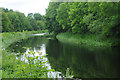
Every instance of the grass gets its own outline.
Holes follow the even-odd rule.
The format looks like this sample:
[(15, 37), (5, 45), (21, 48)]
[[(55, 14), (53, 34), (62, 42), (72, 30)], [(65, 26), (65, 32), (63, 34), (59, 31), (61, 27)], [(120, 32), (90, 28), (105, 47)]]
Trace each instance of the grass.
[(110, 41), (106, 39), (102, 40), (101, 37), (98, 37), (94, 35), (86, 34), (81, 35), (79, 34), (75, 34), (67, 32), (63, 33), (61, 33), (56, 36), (57, 39), (62, 42), (66, 43), (70, 43), (76, 45), (81, 45), (94, 46), (110, 46), (113, 44), (111, 43), (110, 42)]
[(19, 32), (10, 32), (0, 33), (0, 38), (2, 35), (2, 49), (5, 49), (6, 48), (11, 44), (19, 40), (30, 37), (31, 34), (34, 34), (48, 32), (44, 30), (45, 31), (33, 31)]

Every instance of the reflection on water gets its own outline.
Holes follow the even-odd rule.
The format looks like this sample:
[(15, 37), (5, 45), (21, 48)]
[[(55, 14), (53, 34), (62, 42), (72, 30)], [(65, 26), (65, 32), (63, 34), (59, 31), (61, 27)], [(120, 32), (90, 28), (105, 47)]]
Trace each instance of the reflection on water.
[[(35, 47), (33, 51), (36, 53), (33, 55), (38, 56), (45, 56), (46, 54), (46, 48), (45, 44), (42, 44), (40, 47), (40, 49), (36, 50)], [(28, 57), (33, 57), (35, 56), (31, 55), (27, 53), (31, 51), (30, 49), (27, 49), (25, 53), (25, 54), (22, 55), (21, 58), (22, 61), (28, 62), (28, 61), (25, 56), (27, 54)], [(56, 74), (58, 78), (61, 78), (61, 76), (57, 75), (57, 72), (50, 71), (49, 73), (48, 71), (48, 77), (51, 78), (56, 78)], [(47, 63), (45, 63), (45, 66), (47, 66), (47, 69), (50, 70), (51, 70), (51, 67), (49, 61), (48, 63), (48, 58), (47, 57), (43, 57), (42, 61), (46, 62), (47, 60)]]
[[(11, 45), (11, 46), (7, 49), (16, 53), (22, 53), (26, 52), (26, 55), (29, 50), (27, 50), (21, 47), (25, 47), (30, 48), (30, 46), (32, 51), (33, 49), (36, 53), (35, 56), (40, 55), (36, 52), (42, 52), (43, 55), (48, 54), (46, 58), (44, 59), (49, 62), (45, 65), (49, 66), (48, 69), (54, 69), (57, 71), (62, 72), (63, 75), (65, 75), (66, 69), (69, 68), (70, 68), (71, 73), (73, 73), (74, 77), (81, 78), (119, 78), (120, 76), (119, 67), (119, 60), (120, 56), (119, 53), (119, 49), (106, 48), (100, 47), (95, 47), (79, 46), (75, 46), (68, 44), (62, 43), (57, 40), (53, 39), (48, 39), (44, 37), (40, 37), (36, 36), (38, 37), (34, 37), (19, 41)], [(54, 76), (58, 73), (52, 73)], [(22, 55), (22, 58), (24, 58), (24, 54)]]
[(46, 34), (48, 33), (42, 33), (38, 34), (31, 34), (34, 36), (41, 36)]
[(46, 48), (47, 54), (49, 55), (48, 58), (51, 65), (55, 70), (60, 71), (64, 74), (65, 74), (66, 68), (68, 68), (69, 67), (73, 73), (75, 77), (82, 78), (113, 78), (120, 77), (119, 67), (119, 60), (120, 56), (119, 53), (119, 49), (106, 48), (102, 47), (95, 47), (79, 46), (75, 46), (63, 43), (58, 42), (60, 41), (54, 40), (49, 40), (49, 41)]
[[(16, 54), (17, 54), (17, 55), (21, 52), (26, 54), (19, 55), (19, 56), (15, 58), (18, 59), (19, 58), (23, 61), (28, 62), (28, 58), (27, 60), (25, 56), (27, 53), (27, 57), (34, 57), (34, 56), (28, 53), (31, 51), (34, 51), (36, 53), (33, 55), (37, 56), (45, 56), (46, 54), (46, 42), (45, 44), (46, 40), (43, 38), (45, 37), (33, 37), (36, 39), (30, 38), (26, 40), (18, 41), (18, 42), (11, 45), (8, 49), (8, 50), (12, 50), (13, 52), (11, 53)], [(61, 74), (61, 72), (55, 72), (52, 71), (48, 72), (48, 77), (51, 78), (56, 78), (57, 75), (57, 78), (61, 78), (62, 77), (58, 74)], [(46, 62), (47, 60), (47, 63), (45, 63), (45, 66), (47, 66), (47, 69), (50, 70), (52, 69), (49, 62), (47, 57), (43, 57), (43, 60), (42, 61)], [(25, 43), (29, 40), (32, 40), (29, 42), (33, 42), (31, 43)], [(17, 50), (19, 49), (22, 51)], [(37, 41), (32, 41), (35, 40)], [(14, 48), (14, 52), (13, 50)]]
[[(43, 44), (40, 46), (41, 48), (37, 50), (36, 51), (35, 47), (33, 51), (35, 52), (35, 56), (42, 56), (46, 55), (46, 53), (45, 44)], [(24, 59), (26, 63), (28, 61), (25, 56), (27, 54), (28, 57), (34, 57), (34, 56), (27, 53), (31, 51), (28, 47), (25, 53), (26, 54), (21, 55), (21, 60), (24, 61)], [(45, 61), (47, 61), (47, 58), (44, 58)]]

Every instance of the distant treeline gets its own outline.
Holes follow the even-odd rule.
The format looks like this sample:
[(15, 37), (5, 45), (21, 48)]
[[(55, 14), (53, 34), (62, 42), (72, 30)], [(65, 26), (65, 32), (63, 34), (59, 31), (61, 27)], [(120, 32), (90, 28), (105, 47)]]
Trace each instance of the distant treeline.
[(27, 17), (24, 15), (25, 14), (17, 11), (13, 11), (12, 9), (8, 10), (7, 8), (5, 9), (6, 8), (1, 8), (2, 10), (1, 14), (2, 12), (2, 32), (16, 32), (27, 31), (25, 30), (29, 31), (33, 30), (37, 31), (35, 30), (41, 30), (45, 29), (45, 26), (43, 18), (45, 16), (40, 15), (42, 14), (37, 13), (33, 14), (34, 13), (29, 13)]
[(60, 2), (50, 2), (50, 3), (47, 10), (46, 11), (45, 21), (47, 28), (49, 31), (50, 32), (60, 33), (61, 32), (71, 32), (75, 34), (92, 34), (99, 35), (107, 37), (119, 37), (120, 35), (120, 2)]

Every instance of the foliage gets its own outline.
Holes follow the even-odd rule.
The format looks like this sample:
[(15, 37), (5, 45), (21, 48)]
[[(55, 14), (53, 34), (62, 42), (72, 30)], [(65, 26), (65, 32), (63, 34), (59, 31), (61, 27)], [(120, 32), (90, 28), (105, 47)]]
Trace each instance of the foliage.
[(7, 9), (4, 8), (0, 8), (1, 9), (2, 9), (2, 24), (3, 22), (2, 27), (2, 31), (5, 32), (22, 32), (24, 30), (32, 31), (33, 30), (38, 31), (36, 30), (41, 30), (45, 29), (44, 20), (42, 15), (38, 13), (32, 14), (34, 13), (29, 13), (27, 17), (22, 13), (17, 11), (9, 10), (6, 8)]
[(60, 4), (58, 9), (57, 10), (57, 14), (56, 18), (60, 25), (62, 25), (63, 30), (66, 31), (68, 30), (71, 31), (68, 29), (72, 29), (70, 27), (70, 23), (69, 25), (70, 21), (68, 15), (69, 8), (70, 6), (69, 5), (71, 4), (67, 3), (64, 3)]
[(33, 14), (34, 13), (29, 13), (27, 17), (27, 18), (29, 21), (34, 31), (35, 30), (45, 30), (45, 27), (44, 18), (41, 14), (37, 13)]
[(46, 27), (49, 31), (49, 33), (53, 32), (58, 33), (62, 31), (62, 28), (59, 24), (56, 19), (57, 12), (56, 8), (57, 9), (61, 3), (57, 2), (52, 2), (54, 3), (50, 2), (47, 10), (46, 11), (45, 21)]
[[(58, 3), (50, 3), (48, 7), (46, 17), (49, 19), (46, 19), (47, 23), (47, 30), (48, 28), (50, 32), (56, 32), (56, 28), (60, 34), (60, 32), (71, 32), (75, 34), (88, 34), (97, 35), (102, 39), (106, 37), (107, 38), (114, 38), (115, 42), (116, 42), (117, 39), (118, 42), (119, 43), (116, 43), (114, 43), (119, 45), (120, 41), (119, 42), (118, 40), (119, 39), (120, 31), (120, 12), (120, 2), (87, 2), (71, 2), (73, 3), (66, 2), (62, 2), (64, 3), (59, 3), (59, 5), (56, 4)], [(58, 30), (59, 26), (57, 26), (57, 25), (58, 24), (60, 25), (61, 29), (59, 29)], [(53, 25), (53, 22), (54, 24), (57, 24)], [(56, 20), (55, 18), (56, 16)]]
[[(9, 67), (5, 67), (3, 64), (4, 67), (3, 72), (3, 78), (47, 78), (48, 76), (48, 74), (46, 74), (50, 71), (55, 71), (53, 69), (49, 70), (48, 71), (47, 66), (44, 65), (48, 62), (43, 60), (44, 56), (35, 56), (35, 52), (31, 51), (27, 53), (29, 54), (28, 55), (26, 53), (25, 57), (27, 61), (27, 63), (24, 59), (24, 61), (21, 61), (21, 59), (15, 60), (16, 56), (14, 55), (10, 55), (9, 58), (12, 59), (13, 62), (9, 62), (13, 65), (8, 65), (10, 66), (6, 65)], [(32, 56), (27, 56), (30, 55)]]
[(88, 14), (87, 9), (88, 5), (87, 7), (87, 3), (80, 3), (76, 2), (72, 4), (70, 8), (69, 14), (68, 18), (69, 17), (71, 21), (72, 31), (74, 33), (85, 33), (87, 30), (87, 26), (82, 22), (83, 18), (84, 15), (87, 14)]
[(36, 13), (32, 16), (34, 16), (35, 20), (43, 20), (43, 18), (41, 14), (37, 13)]
[(3, 31), (4, 31), (8, 32), (10, 30), (9, 25), (10, 25), (10, 21), (6, 13), (2, 11), (2, 23)]
[[(10, 24), (7, 29), (9, 33), (10, 32), (17, 31), (15, 32), (20, 31), (27, 30), (31, 30), (31, 26), (28, 20), (23, 13), (17, 12), (12, 12), (10, 11), (6, 13), (10, 21)], [(4, 27), (3, 28), (3, 32), (7, 32), (4, 30)], [(5, 19), (4, 21), (6, 21)], [(4, 26), (4, 24), (2, 25)], [(10, 29), (9, 30), (9, 28), (10, 28)]]

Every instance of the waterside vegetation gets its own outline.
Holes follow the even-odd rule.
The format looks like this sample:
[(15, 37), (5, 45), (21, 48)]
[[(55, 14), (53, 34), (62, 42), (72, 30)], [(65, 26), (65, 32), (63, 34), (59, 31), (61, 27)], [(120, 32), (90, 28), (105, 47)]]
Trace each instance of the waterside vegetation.
[(2, 48), (6, 48), (11, 44), (19, 40), (26, 38), (31, 37), (32, 34), (43, 33), (47, 33), (47, 30), (44, 30), (40, 31), (31, 31), (17, 32), (8, 32), (0, 33), (2, 37), (1, 36), (2, 40)]
[[(89, 35), (91, 34), (85, 34), (79, 35), (81, 34), (75, 34), (67, 32), (63, 33), (59, 33), (56, 37), (58, 40), (64, 43), (68, 43), (74, 45), (85, 45), (91, 47), (89, 46), (93, 46), (96, 47), (94, 46), (99, 47), (110, 47), (114, 45), (117, 45), (115, 44), (114, 43), (115, 39), (114, 41), (110, 40), (112, 39), (102, 38), (101, 37), (97, 35), (91, 35), (93, 34)], [(118, 42), (116, 39), (116, 44)]]
[[(100, 46), (104, 45), (109, 46), (120, 46), (120, 36), (119, 38), (120, 32), (120, 2), (98, 2), (100, 3), (94, 2), (71, 2), (73, 3), (67, 2), (60, 2), (62, 3), (56, 2), (50, 2), (48, 9), (46, 11), (45, 22), (46, 26), (49, 31), (49, 32), (53, 32), (56, 33), (58, 40), (63, 41), (65, 40), (66, 42), (75, 43), (75, 44), (77, 43), (81, 44), (82, 43), (89, 45), (96, 45)], [(96, 39), (96, 35), (97, 37), (97, 42)], [(64, 35), (63, 33), (64, 31)], [(66, 32), (68, 33), (65, 33)], [(70, 36), (72, 37), (69, 37)]]

